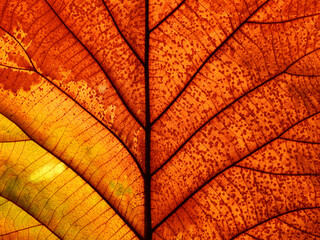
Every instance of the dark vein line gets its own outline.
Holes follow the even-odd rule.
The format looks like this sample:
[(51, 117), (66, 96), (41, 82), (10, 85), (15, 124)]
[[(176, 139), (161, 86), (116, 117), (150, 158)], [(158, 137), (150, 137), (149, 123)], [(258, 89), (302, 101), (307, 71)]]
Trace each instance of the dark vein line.
[[(35, 69), (35, 67), (30, 57), (27, 53), (23, 46), (22, 45), (12, 34), (2, 27), (0, 25), (0, 29), (1, 29), (5, 32), (18, 43), (21, 48), (22, 48), (29, 60), (29, 63), (32, 65), (33, 69), (22, 69), (20, 70), (31, 71), (34, 69)], [(20, 69), (20, 68), (8, 66), (1, 64), (1, 66), (15, 69)]]
[(320, 77), (320, 75), (316, 75), (314, 74), (310, 75), (298, 74), (287, 72), (285, 73), (292, 76), (301, 77), (311, 77), (315, 78)]
[[(136, 164), (142, 176), (144, 177), (144, 173), (142, 168), (139, 163), (137, 158), (136, 157), (133, 153), (120, 138), (119, 136), (106, 125), (89, 111), (79, 103), (72, 97), (66, 92), (65, 92), (53, 82), (51, 81), (36, 69), (31, 59), (24, 48), (23, 47), (17, 39), (5, 30), (3, 29), (5, 31), (19, 44), (26, 54), (30, 61), (33, 67), (33, 69), (22, 69), (20, 70), (27, 71), (31, 71), (36, 73), (64, 94), (70, 99), (77, 105), (79, 106), (93, 118), (111, 133), (123, 146), (125, 148)], [(7, 67), (10, 68), (18, 69), (20, 68), (11, 67)], [(6, 67), (5, 65), (1, 65), (1, 66)]]
[(274, 219), (278, 219), (279, 221), (279, 217), (292, 213), (300, 211), (308, 210), (319, 209), (320, 207), (304, 207), (306, 208), (302, 208), (289, 211), (283, 213), (272, 217), (265, 220), (261, 222), (256, 224), (251, 227), (240, 232), (231, 238), (230, 240), (232, 240), (238, 237), (242, 234), (245, 233), (250, 230), (265, 223)]
[(260, 239), (252, 235), (247, 233), (248, 232), (243, 233), (249, 236), (254, 239), (261, 240), (263, 239)]
[(38, 224), (36, 225), (20, 229), (10, 232), (4, 234), (0, 234), (0, 237), (6, 236), (11, 234), (19, 232), (33, 228), (40, 227), (38, 226), (43, 226), (43, 224)]
[(249, 19), (267, 3), (270, 1), (268, 0), (267, 0), (261, 5), (251, 14), (231, 33), (225, 40), (221, 42), (219, 46), (210, 54), (200, 66), (183, 88), (178, 94), (162, 112), (151, 124), (153, 125), (156, 122), (167, 112), (167, 110), (171, 108), (171, 107), (178, 99), (190, 84), (193, 80), (198, 74), (210, 59), (222, 48), (227, 41), (233, 37), (233, 36)]
[(135, 115), (131, 109), (126, 103), (122, 96), (111, 80), (107, 73), (100, 63), (87, 47), (81, 42), (78, 38), (68, 27), (60, 17), (58, 14), (48, 2), (47, 0), (44, 1), (47, 3), (47, 4), (56, 15), (65, 27), (72, 35), (81, 45), (88, 53), (98, 65), (105, 75), (116, 92), (121, 101), (127, 109), (129, 112), (135, 119), (144, 130), (145, 127), (140, 121), (136, 115)]
[(312, 14), (304, 16), (294, 18), (286, 20), (280, 21), (263, 22), (255, 21), (249, 21), (246, 23), (253, 24), (278, 24), (290, 22), (304, 18), (316, 16), (320, 15), (320, 13), (314, 13), (316, 14)]
[(248, 95), (252, 92), (256, 90), (272, 80), (283, 74), (286, 74), (286, 71), (293, 65), (301, 59), (306, 56), (313, 53), (314, 52), (318, 51), (320, 48), (318, 48), (301, 57), (297, 59), (289, 65), (286, 69), (270, 78), (267, 80), (261, 83), (234, 100), (215, 114), (199, 127), (193, 134), (188, 137), (172, 155), (156, 170), (152, 173), (152, 177), (155, 174), (167, 164), (194, 136), (212, 120), (215, 118), (224, 111), (230, 107), (241, 99)]
[(150, 33), (151, 33), (157, 28), (164, 22), (172, 15), (183, 5), (186, 0), (182, 0), (182, 2), (178, 5), (166, 16), (157, 24), (151, 29), (150, 28)]
[(149, 74), (149, 54), (150, 42), (149, 19), (149, 0), (145, 0), (145, 11), (146, 15), (145, 20), (145, 62), (144, 66), (145, 74), (145, 112), (146, 110), (145, 119), (146, 128), (145, 131), (145, 177), (144, 182), (145, 204), (145, 220), (144, 218), (145, 223), (144, 228), (145, 226), (145, 233), (144, 238), (147, 240), (152, 240), (152, 232), (153, 234), (152, 228), (151, 205), (151, 172), (150, 168), (151, 158), (151, 128), (152, 126), (150, 120), (150, 97)]
[[(114, 232), (108, 239), (108, 240), (113, 238), (113, 237), (118, 235), (116, 234), (120, 232), (119, 231), (126, 225), (124, 223), (120, 228), (116, 229), (118, 230)], [(121, 237), (125, 239), (127, 238), (124, 238), (125, 236), (128, 232), (126, 234)]]
[(54, 83), (47, 78), (35, 69), (33, 70), (28, 70), (26, 71), (31, 71), (37, 74), (47, 81), (64, 94), (70, 99), (77, 105), (79, 106), (93, 118), (111, 133), (121, 144), (127, 151), (131, 157), (132, 157), (138, 168), (143, 178), (145, 175), (136, 157), (123, 141), (106, 125), (100, 120), (97, 118), (85, 108), (75, 100), (67, 93), (65, 92), (59, 87)]
[(33, 69), (27, 69), (16, 67), (6, 65), (2, 64), (0, 64), (0, 66), (7, 68), (8, 68), (21, 71), (33, 71)]
[(162, 239), (165, 239), (159, 235), (159, 234), (155, 232), (156, 235)]
[(8, 117), (3, 114), (3, 115), (11, 121), (16, 124), (16, 126), (20, 128), (20, 130), (26, 134), (31, 140), (35, 142), (38, 146), (42, 148), (53, 156), (58, 159), (62, 162), (70, 169), (87, 184), (106, 202), (109, 206), (121, 219), (121, 220), (125, 222), (128, 226), (140, 240), (143, 240), (142, 236), (138, 233), (135, 229), (117, 209), (112, 205), (110, 201), (105, 198), (94, 186), (81, 175), (73, 168), (67, 163), (61, 160), (60, 157), (46, 147), (45, 147), (40, 144), (34, 139), (15, 122)]
[(3, 141), (0, 141), (0, 145), (2, 143), (13, 143), (22, 142), (33, 141), (30, 139), (23, 139), (19, 140), (14, 140), (10, 141), (10, 140), (5, 141), (7, 140)]
[[(106, 222), (105, 223), (101, 223), (100, 225), (96, 226), (96, 223), (95, 223), (100, 216), (107, 213), (109, 211), (107, 210), (105, 211), (104, 211), (101, 215), (96, 218), (91, 222), (89, 222), (91, 223), (85, 226), (88, 226), (92, 224), (94, 224), (95, 228), (91, 230), (93, 231), (90, 232), (94, 232), (98, 230), (97, 229), (101, 228), (102, 225), (106, 226), (106, 224), (104, 224), (109, 222), (109, 220), (111, 220), (115, 215), (116, 214), (111, 215), (107, 220), (106, 218)], [(104, 228), (101, 232), (101, 229), (100, 232), (98, 236), (97, 235), (96, 239), (101, 239), (100, 237), (105, 231), (105, 226)], [(80, 230), (74, 238), (75, 240), (79, 238), (76, 237), (78, 236), (80, 232)], [(85, 239), (88, 240), (90, 239), (90, 235), (87, 235), (89, 236)]]
[(293, 228), (299, 231), (304, 233), (315, 237), (320, 238), (320, 235), (316, 235), (308, 232), (304, 230), (298, 228), (289, 223), (288, 223), (285, 221), (279, 218), (276, 220), (280, 221), (285, 224), (292, 228)]
[(300, 173), (302, 174), (298, 173), (277, 173), (269, 172), (265, 171), (252, 168), (239, 165), (234, 165), (234, 167), (236, 167), (249, 170), (265, 174), (275, 175), (284, 176), (320, 176), (320, 173)]
[[(28, 212), (22, 208), (22, 207), (15, 203), (13, 201), (6, 197), (2, 195), (2, 194), (1, 192), (0, 196), (10, 202), (24, 211), (29, 215), (33, 217), (35, 219), (43, 226), (47, 229), (54, 235), (59, 239), (63, 239), (61, 238), (47, 226), (41, 221), (31, 213)], [(2, 234), (1, 236), (3, 236)]]
[(226, 171), (235, 166), (242, 161), (256, 152), (278, 139), (284, 134), (291, 129), (302, 122), (320, 113), (320, 111), (318, 111), (309, 116), (302, 119), (296, 122), (296, 123), (289, 127), (276, 137), (268, 141), (245, 156), (238, 160), (219, 172), (214, 175), (202, 184), (178, 205), (165, 217), (153, 228), (154, 231), (163, 223), (170, 217), (183, 205), (197, 193), (214, 179), (221, 174), (222, 174)]
[(119, 28), (119, 27), (109, 9), (107, 5), (104, 0), (102, 0), (102, 1), (110, 16), (118, 32), (126, 43), (127, 45), (131, 50), (136, 57), (140, 62), (143, 66), (144, 64), (144, 62), (143, 61), (135, 50), (125, 37)]
[(320, 143), (320, 142), (312, 142), (300, 140), (291, 139), (282, 137), (280, 138), (278, 139), (280, 139), (288, 141), (300, 143), (311, 144), (319, 145)]

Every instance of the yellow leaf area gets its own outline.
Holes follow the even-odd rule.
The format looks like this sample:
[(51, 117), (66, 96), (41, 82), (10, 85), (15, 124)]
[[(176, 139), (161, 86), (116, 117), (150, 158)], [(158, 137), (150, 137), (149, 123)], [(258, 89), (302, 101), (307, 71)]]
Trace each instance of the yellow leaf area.
[[(2, 135), (0, 139), (14, 141), (15, 148), (21, 144), (27, 144), (30, 152), (39, 152), (37, 148), (29, 146), (27, 142), (18, 142), (18, 137), (30, 139), (42, 146), (44, 150), (50, 152), (57, 160), (59, 164), (50, 161), (36, 167), (25, 180), (33, 183), (41, 184), (45, 181), (54, 181), (65, 173), (65, 168), (69, 167), (79, 179), (87, 183), (87, 187), (98, 196), (105, 205), (115, 209), (116, 213), (117, 220), (113, 223), (107, 216), (102, 217), (105, 211), (100, 214), (101, 221), (109, 226), (102, 231), (114, 236), (124, 236), (128, 229), (121, 233), (123, 227), (117, 223), (125, 218), (135, 229), (135, 234), (144, 232), (143, 185), (143, 180), (137, 165), (121, 141), (108, 127), (112, 127), (115, 120), (117, 105), (110, 104), (104, 112), (105, 120), (104, 124), (95, 116), (57, 86), (53, 84), (50, 76), (46, 77), (42, 71), (38, 69), (36, 62), (28, 63), (29, 67), (23, 65), (27, 63), (15, 60), (27, 58), (26, 47), (18, 42), (22, 41), (27, 34), (10, 34), (4, 31), (1, 37), (4, 41), (8, 40), (13, 43), (11, 47), (20, 57), (14, 58), (14, 65), (6, 58), (1, 59), (0, 73), (2, 77), (0, 83), (3, 87), (0, 91), (0, 112), (2, 113), (20, 127), (25, 133), (18, 131), (8, 138), (8, 133)], [(86, 90), (77, 94), (82, 99), (87, 99)], [(105, 92), (107, 86), (101, 85), (98, 91)], [(65, 71), (64, 75), (65, 79), (70, 75), (70, 71)], [(9, 131), (6, 125), (2, 125), (3, 132)], [(99, 224), (89, 228), (94, 231)], [(79, 203), (73, 203), (69, 206), (75, 207)], [(42, 188), (38, 186), (33, 186), (34, 190)], [(42, 199), (49, 198), (45, 194)], [(74, 234), (77, 230), (70, 230)], [(60, 200), (58, 204), (64, 205)], [(134, 134), (134, 140), (138, 137)], [(13, 123), (9, 121), (8, 126)], [(97, 204), (94, 199), (93, 204)]]
[[(122, 220), (92, 187), (88, 184), (72, 170), (58, 159), (30, 139), (25, 140), (0, 142), (0, 196), (0, 222), (4, 227), (0, 228), (0, 235), (11, 237), (17, 237), (21, 235), (23, 240), (26, 236), (26, 231), (35, 239), (53, 239), (57, 238), (72, 239), (76, 238), (80, 239), (93, 238), (109, 238), (112, 236), (116, 239), (131, 239), (135, 236)], [(10, 134), (16, 134), (17, 136), (11, 135), (12, 140), (20, 135), (22, 137), (27, 138), (22, 131), (12, 125), (12, 123), (1, 114), (0, 121), (5, 125), (11, 125), (12, 130)], [(120, 191), (118, 187), (115, 191)]]
[(29, 137), (16, 125), (7, 118), (4, 116), (0, 114), (0, 142), (11, 142), (24, 141), (29, 140)]
[(3, 239), (46, 239), (50, 240), (59, 239), (58, 237), (54, 235), (54, 234), (38, 221), (19, 207), (12, 202), (0, 196), (0, 238)]

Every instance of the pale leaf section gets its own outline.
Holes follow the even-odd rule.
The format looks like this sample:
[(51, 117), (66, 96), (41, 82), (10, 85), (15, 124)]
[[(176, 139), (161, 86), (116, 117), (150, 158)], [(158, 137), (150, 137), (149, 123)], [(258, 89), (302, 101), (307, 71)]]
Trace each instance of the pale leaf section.
[(0, 194), (20, 207), (61, 238), (66, 239), (83, 239), (89, 236), (96, 237), (110, 238), (114, 234), (120, 238), (128, 234), (134, 235), (119, 217), (97, 193), (81, 178), (73, 171), (52, 155), (30, 140), (30, 141), (15, 143), (1, 143), (0, 160), (1, 158), (0, 171), (1, 180), (0, 187)]
[[(143, 205), (144, 201), (143, 196), (143, 180), (140, 172), (136, 164), (126, 149), (117, 139), (114, 135), (71, 99), (45, 79), (38, 75), (38, 80), (40, 83), (32, 86), (32, 90), (28, 92), (19, 89), (18, 94), (14, 94), (10, 91), (1, 90), (1, 98), (0, 111), (28, 134), (28, 136), (46, 149), (68, 166), (92, 186), (105, 199), (131, 224), (142, 234), (144, 224), (143, 219), (144, 215)], [(50, 166), (41, 166), (36, 172), (32, 171), (31, 179), (37, 181), (42, 178), (42, 172), (47, 172), (52, 179), (56, 179), (56, 174), (63, 170), (61, 165)], [(27, 80), (32, 82), (32, 78), (36, 77), (34, 72)], [(9, 68), (4, 71), (11, 71)]]

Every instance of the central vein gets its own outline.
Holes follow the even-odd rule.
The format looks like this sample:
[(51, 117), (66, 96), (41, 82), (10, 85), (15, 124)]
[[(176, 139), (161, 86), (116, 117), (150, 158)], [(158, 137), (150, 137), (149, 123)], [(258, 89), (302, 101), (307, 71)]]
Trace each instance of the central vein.
[(151, 240), (152, 238), (151, 212), (151, 184), (150, 161), (150, 152), (151, 148), (150, 143), (151, 143), (150, 139), (151, 131), (150, 112), (149, 79), (149, 40), (150, 36), (149, 25), (149, 1), (147, 0), (145, 2), (145, 60), (144, 64), (145, 74), (145, 110), (146, 114), (145, 143), (145, 177), (144, 182), (145, 204), (145, 240)]

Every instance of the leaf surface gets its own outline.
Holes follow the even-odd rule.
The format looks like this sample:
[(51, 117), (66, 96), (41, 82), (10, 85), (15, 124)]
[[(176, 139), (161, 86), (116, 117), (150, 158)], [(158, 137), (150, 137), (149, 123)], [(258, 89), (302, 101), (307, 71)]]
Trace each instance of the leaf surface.
[(4, 239), (210, 239), (319, 239), (320, 207), (320, 88), (319, 84), (320, 6), (317, 1), (225, 0), (220, 1), (168, 0), (147, 1), (87, 0), (7, 0), (0, 2), (0, 215), (0, 236)]

